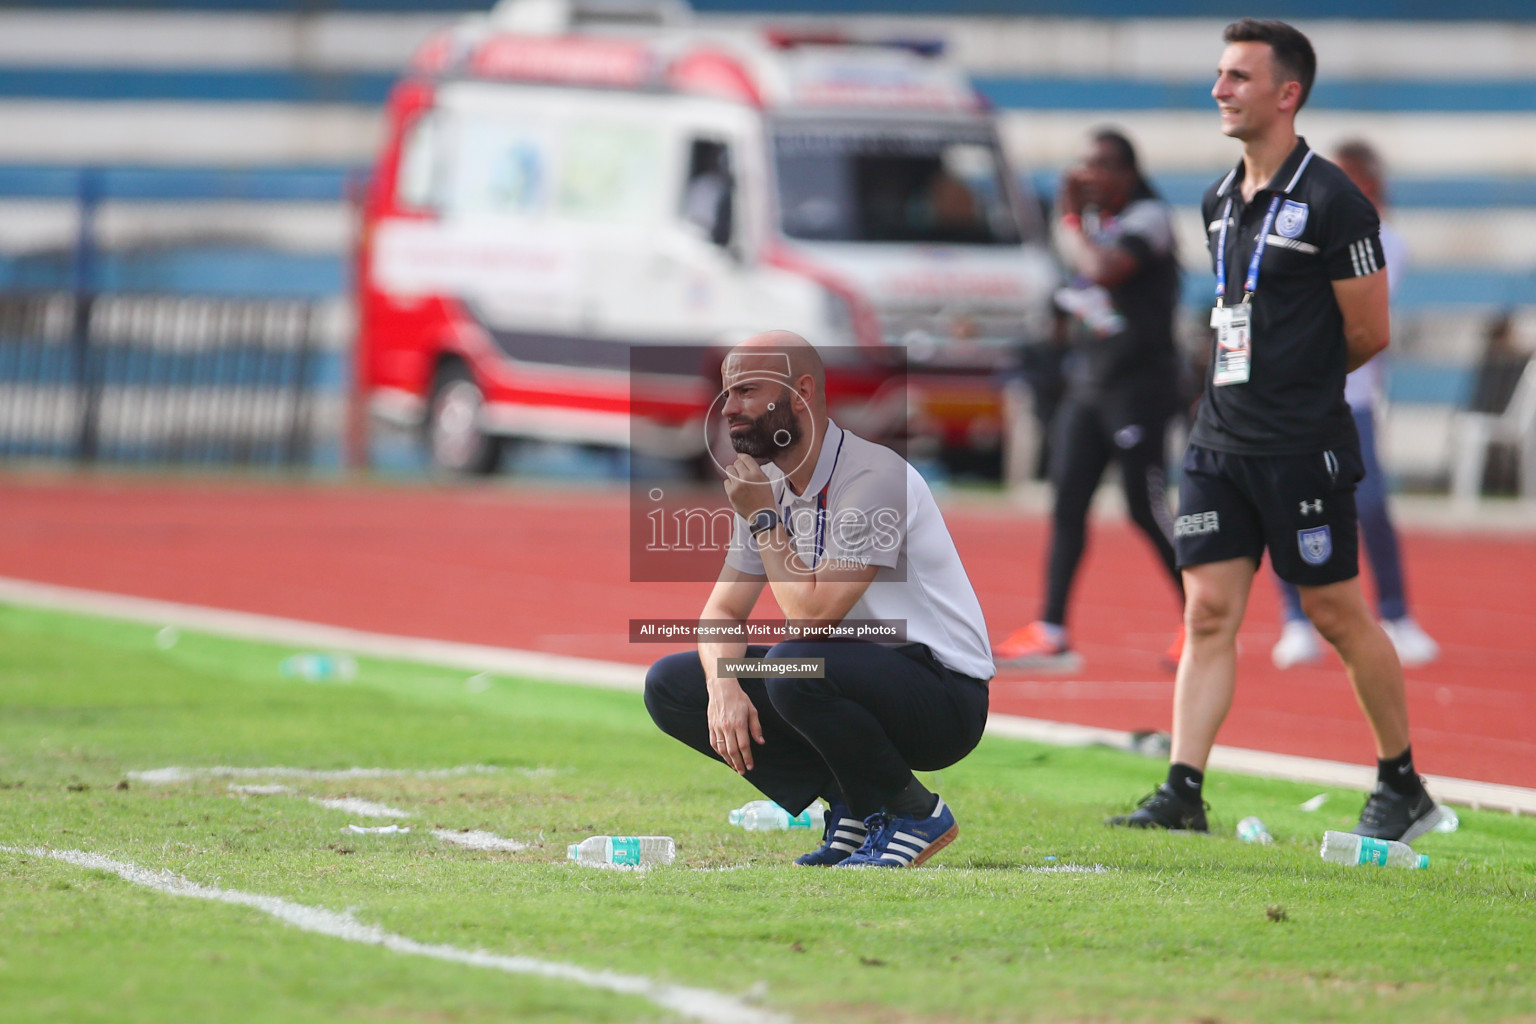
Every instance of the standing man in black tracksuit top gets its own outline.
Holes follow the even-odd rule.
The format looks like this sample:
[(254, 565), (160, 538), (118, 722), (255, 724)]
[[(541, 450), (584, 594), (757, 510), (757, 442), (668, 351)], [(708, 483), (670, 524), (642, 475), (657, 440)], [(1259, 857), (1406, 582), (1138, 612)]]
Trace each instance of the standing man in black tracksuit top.
[[(1102, 129), (1092, 134), (1086, 156), (1063, 180), (1057, 236), (1062, 255), (1075, 277), (1056, 294), (1057, 305), (1071, 317), (1072, 346), (1064, 362), (1068, 391), (1051, 424), (1049, 464), (1054, 500), (1044, 604), (1039, 619), (1018, 630), (993, 650), (998, 663), (1031, 670), (1074, 671), (1082, 664), (1069, 643), (1066, 624), (1068, 598), (1085, 549), (1088, 511), (1102, 476), (1111, 460), (1117, 464), (1130, 518), (1146, 537), (1172, 583), (1173, 596), (1182, 604), (1181, 583), (1173, 548), (1173, 525), (1166, 498), (1165, 427), (1178, 402), (1179, 368), (1173, 334), (1180, 275), (1171, 211), (1142, 175), (1134, 146), (1118, 131)], [(1166, 658), (1177, 663), (1179, 639)]]
[(1243, 160), (1206, 193), (1202, 207), (1217, 282), (1211, 369), (1185, 461), (1175, 542), (1185, 582), (1187, 640), (1176, 683), (1169, 778), (1131, 814), (1110, 819), (1111, 824), (1206, 831), (1202, 776), (1218, 729), (1231, 705), (1236, 679), (1236, 639), (1255, 572), (1267, 547), (1279, 577), (1298, 586), (1306, 614), (1340, 655), (1375, 738), (1379, 775), (1355, 832), (1409, 842), (1433, 828), (1441, 815), (1413, 766), (1401, 664), (1389, 639), (1371, 615), (1358, 581), (1358, 531), (1353, 492), (1363, 472), (1357, 432), (1344, 395), (1345, 376), (1387, 346), (1389, 334), (1387, 277), (1375, 208), (1338, 167), (1313, 152), (1293, 128), (1315, 76), (1316, 58), (1307, 37), (1286, 23), (1245, 19), (1228, 26), (1213, 92), (1225, 134), (1243, 141)]

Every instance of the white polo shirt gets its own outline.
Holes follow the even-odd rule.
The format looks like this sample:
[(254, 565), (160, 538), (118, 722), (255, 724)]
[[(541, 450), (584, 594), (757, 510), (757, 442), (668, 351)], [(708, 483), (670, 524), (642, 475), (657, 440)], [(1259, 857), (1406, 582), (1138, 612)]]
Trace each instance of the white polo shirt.
[[(957, 672), (985, 680), (995, 675), (983, 613), (931, 491), (923, 477), (896, 452), (843, 430), (830, 420), (814, 473), (800, 496), (786, 486), (783, 471), (771, 463), (763, 465), (793, 544), (807, 565), (820, 566), (833, 559), (880, 566), (872, 582), (844, 618), (848, 620), (905, 621), (907, 642), (926, 644), (940, 663)], [(738, 515), (726, 563), (740, 572), (762, 576), (767, 573), (745, 519)]]

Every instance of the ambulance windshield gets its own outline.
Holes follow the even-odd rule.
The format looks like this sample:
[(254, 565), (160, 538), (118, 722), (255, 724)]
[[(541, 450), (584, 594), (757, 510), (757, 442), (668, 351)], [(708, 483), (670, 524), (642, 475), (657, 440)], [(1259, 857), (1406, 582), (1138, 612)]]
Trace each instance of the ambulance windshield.
[(1020, 244), (1020, 230), (1004, 185), (1004, 164), (991, 128), (985, 123), (892, 124), (786, 119), (773, 126), (773, 138), (783, 233), (791, 238), (829, 241), (966, 244)]

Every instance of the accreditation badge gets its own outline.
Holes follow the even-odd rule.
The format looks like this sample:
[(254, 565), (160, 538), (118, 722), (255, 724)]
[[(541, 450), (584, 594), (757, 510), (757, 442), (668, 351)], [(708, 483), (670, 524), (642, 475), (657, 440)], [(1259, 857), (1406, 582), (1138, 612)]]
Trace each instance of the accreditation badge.
[(1246, 383), (1250, 380), (1251, 364), (1251, 308), (1246, 304), (1235, 306), (1213, 308), (1210, 322), (1216, 333), (1216, 360), (1213, 372), (1213, 385), (1218, 386)]

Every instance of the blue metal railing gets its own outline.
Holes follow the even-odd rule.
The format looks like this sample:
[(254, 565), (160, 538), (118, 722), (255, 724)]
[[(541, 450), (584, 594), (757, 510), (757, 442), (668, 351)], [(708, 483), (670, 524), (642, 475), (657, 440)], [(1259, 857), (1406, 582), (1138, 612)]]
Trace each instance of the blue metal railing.
[(115, 251), (101, 248), (97, 234), (98, 211), (103, 201), (301, 200), (335, 202), (345, 195), (347, 172), (298, 169), (283, 173), (237, 171), (11, 167), (0, 169), (0, 195), (41, 200), (68, 199), (76, 205), (77, 228), (68, 249), (12, 253), (0, 259), (0, 458), (66, 458), (82, 461), (305, 466), (310, 459), (317, 397), (342, 394), (341, 357), (322, 358), (316, 338), (316, 308), (345, 290), (341, 258), (250, 247), (198, 245)]

